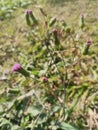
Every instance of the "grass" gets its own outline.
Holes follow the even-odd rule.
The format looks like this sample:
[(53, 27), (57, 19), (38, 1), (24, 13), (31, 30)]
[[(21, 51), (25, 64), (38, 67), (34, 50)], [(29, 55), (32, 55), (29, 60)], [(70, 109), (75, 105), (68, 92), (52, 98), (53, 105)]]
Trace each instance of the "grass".
[[(70, 79), (70, 84), (67, 90), (67, 105), (70, 109), (66, 108), (66, 120), (63, 121), (69, 124), (61, 124), (63, 130), (68, 126), (70, 130), (72, 130), (71, 126), (66, 125), (70, 124), (77, 127), (82, 130), (98, 130), (98, 101), (97, 103), (98, 97), (98, 65), (97, 67), (98, 62), (97, 58), (98, 54), (97, 55), (98, 49), (98, 13), (97, 15), (98, 10), (97, 6), (98, 2), (97, 0), (87, 0), (83, 1), (79, 0), (74, 1), (72, 0), (63, 1), (57, 2), (57, 1), (52, 4), (51, 2), (42, 4), (42, 0), (35, 5), (29, 5), (27, 8), (33, 9), (36, 16), (43, 21), (43, 17), (40, 13), (38, 9), (40, 5), (50, 17), (56, 15), (58, 19), (64, 19), (68, 25), (76, 31), (73, 35), (76, 35), (77, 32), (80, 35), (79, 40), (81, 41), (78, 46), (80, 46), (88, 39), (92, 39), (93, 43), (92, 47), (90, 48), (91, 54), (86, 56), (82, 57), (75, 67), (74, 66), (68, 70), (69, 75)], [(0, 26), (1, 30), (0, 35), (0, 80), (1, 91), (0, 96), (1, 97), (0, 101), (1, 105), (0, 106), (1, 112), (3, 107), (7, 108), (5, 103), (12, 100), (6, 98), (15, 98), (15, 95), (8, 96), (9, 93), (5, 91), (5, 89), (9, 90), (9, 88), (21, 88), (21, 93), (25, 93), (23, 87), (32, 86), (36, 86), (37, 88), (33, 87), (35, 91), (39, 94), (40, 89), (46, 89), (47, 84), (41, 86), (41, 88), (38, 87), (39, 83), (35, 82), (30, 79), (29, 81), (25, 80), (21, 75), (13, 74), (11, 72), (12, 65), (16, 62), (23, 64), (23, 67), (27, 67), (31, 61), (31, 56), (32, 58), (31, 51), (32, 47), (28, 44), (29, 42), (26, 37), (26, 35), (29, 29), (26, 23), (24, 14), (25, 8), (19, 8), (11, 14), (13, 17), (9, 17), (6, 19), (4, 15), (4, 20), (0, 21)], [(59, 122), (63, 118), (62, 113), (62, 109), (59, 110), (57, 104), (53, 103), (47, 103), (43, 105), (45, 105), (48, 107), (47, 112), (52, 112), (49, 108), (53, 107), (54, 114), (50, 117), (48, 122), (54, 119), (59, 118)], [(86, 28), (82, 33), (78, 28), (78, 23), (80, 14), (84, 14), (85, 20)], [(32, 111), (35, 111), (35, 115), (37, 115), (36, 113), (42, 110), (39, 105), (34, 108), (27, 109), (27, 113), (29, 113), (34, 116)], [(41, 99), (46, 98), (51, 101), (51, 92), (47, 92), (50, 90), (46, 90), (45, 96), (43, 93)], [(72, 49), (66, 51), (66, 55), (65, 53), (66, 58), (70, 56)], [(49, 129), (54, 129), (56, 122), (52, 122)], [(28, 115), (24, 114), (21, 120), (30, 118)], [(39, 115), (34, 117), (36, 125), (37, 120), (40, 121)], [(58, 96), (58, 90), (56, 86), (54, 86), (54, 91)], [(19, 128), (24, 130), (26, 125), (21, 123), (21, 128)], [(44, 129), (48, 130), (47, 126), (49, 125), (46, 120), (47, 127), (45, 125)], [(55, 98), (53, 93), (54, 99), (58, 101), (62, 99)], [(28, 105), (24, 101), (20, 104)], [(18, 102), (14, 107), (18, 109)], [(20, 122), (19, 116), (16, 121)], [(8, 118), (11, 113), (7, 114)], [(77, 55), (75, 59), (79, 58)], [(59, 85), (60, 81), (57, 80)], [(60, 91), (62, 95), (62, 90), (60, 90)], [(60, 93), (58, 97), (61, 97)], [(61, 117), (58, 116), (60, 113)], [(62, 74), (64, 72), (61, 70)], [(16, 94), (17, 98), (19, 96)], [(45, 114), (44, 112), (40, 114)], [(37, 73), (35, 69), (35, 73)], [(7, 95), (5, 94), (3, 93), (7, 93)], [(44, 116), (42, 119), (44, 120)], [(39, 126), (39, 130), (41, 129)]]

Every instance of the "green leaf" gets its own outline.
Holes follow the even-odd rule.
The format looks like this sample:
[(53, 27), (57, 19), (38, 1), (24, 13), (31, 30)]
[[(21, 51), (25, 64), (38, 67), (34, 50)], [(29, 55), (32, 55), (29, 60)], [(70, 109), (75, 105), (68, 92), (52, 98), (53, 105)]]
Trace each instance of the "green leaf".
[(55, 106), (51, 109), (50, 114), (51, 115), (52, 115), (60, 109), (60, 106)]
[(21, 130), (19, 126), (17, 125), (13, 125), (15, 126), (12, 126), (11, 130)]
[(38, 76), (39, 72), (37, 69), (33, 69), (32, 72), (33, 75)]
[(63, 122), (62, 122), (59, 127), (60, 128), (62, 128), (64, 130), (78, 130), (78, 129), (74, 127), (67, 123)]
[(20, 92), (20, 90), (19, 89), (15, 89), (11, 88), (11, 90), (10, 88), (8, 92), (12, 94), (19, 94)]
[(27, 111), (27, 113), (29, 113), (34, 117), (38, 115), (41, 111), (42, 110), (42, 106), (38, 105), (36, 106), (30, 106)]
[(1, 118), (0, 123), (1, 130), (10, 130), (11, 128), (11, 124), (8, 120)]

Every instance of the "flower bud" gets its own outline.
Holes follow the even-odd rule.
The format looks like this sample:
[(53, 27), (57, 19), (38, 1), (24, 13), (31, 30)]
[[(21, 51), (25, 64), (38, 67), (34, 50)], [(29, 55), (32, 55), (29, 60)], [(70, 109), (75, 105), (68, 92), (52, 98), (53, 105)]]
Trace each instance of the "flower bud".
[(25, 12), (25, 13), (29, 15), (30, 14), (32, 14), (32, 10), (27, 9)]
[(48, 82), (48, 78), (47, 77), (43, 77), (43, 82)]
[(82, 14), (80, 15), (79, 26), (81, 29), (84, 28), (85, 24), (84, 23), (84, 15)]
[(50, 19), (49, 24), (50, 27), (54, 25), (55, 24), (57, 19), (55, 18), (57, 17), (54, 17)]
[(70, 34), (71, 30), (71, 28), (70, 27), (66, 27), (65, 30), (67, 34)]
[(33, 13), (32, 12), (31, 10), (26, 10), (25, 12), (26, 16), (25, 14), (27, 25), (30, 26), (31, 26), (31, 23), (29, 15)]
[(88, 40), (85, 45), (83, 53), (84, 55), (88, 54), (89, 48), (91, 46), (92, 42), (89, 40)]
[(58, 30), (57, 29), (53, 29), (52, 32), (54, 37), (55, 43), (55, 45), (59, 45), (60, 43), (60, 41), (58, 37)]
[(67, 25), (65, 21), (63, 20), (65, 19), (61, 19), (62, 26), (65, 28), (67, 27)]
[(53, 29), (52, 32), (55, 36), (56, 35), (58, 34), (58, 30), (57, 29)]
[(30, 76), (29, 72), (28, 72), (23, 68), (22, 68), (20, 64), (16, 63), (18, 64), (14, 64), (12, 68), (12, 72), (18, 72), (25, 76), (25, 77), (29, 77)]
[(30, 13), (30, 18), (31, 16), (32, 21), (34, 24), (38, 24), (38, 22), (33, 13)]
[(92, 43), (89, 39), (86, 43), (86, 46), (90, 46)]

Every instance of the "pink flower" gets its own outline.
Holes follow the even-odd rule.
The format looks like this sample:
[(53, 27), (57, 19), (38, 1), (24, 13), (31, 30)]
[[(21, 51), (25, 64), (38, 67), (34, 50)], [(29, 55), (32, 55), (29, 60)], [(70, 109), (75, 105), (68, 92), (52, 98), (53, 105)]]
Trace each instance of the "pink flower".
[(92, 42), (91, 40), (88, 40), (85, 45), (84, 48), (83, 54), (85, 55), (88, 54), (90, 46), (91, 46)]
[(32, 14), (32, 10), (27, 9), (25, 12), (27, 14)]
[(22, 68), (20, 64), (16, 63), (17, 64), (14, 64), (12, 68), (12, 72), (18, 71), (22, 69), (20, 68)]
[(90, 46), (92, 43), (89, 39), (86, 43), (86, 46)]
[(58, 32), (58, 30), (56, 29), (54, 29), (52, 30), (53, 34), (57, 34)]
[(84, 15), (82, 14), (79, 15), (82, 17), (84, 17)]
[(46, 82), (48, 82), (48, 78), (47, 77), (43, 77), (43, 81)]
[(58, 37), (58, 30), (57, 29), (53, 29), (52, 32), (53, 35), (56, 43), (57, 43)]
[(22, 68), (20, 64), (16, 63), (17, 64), (14, 64), (12, 68), (12, 72), (18, 72), (25, 76), (25, 77), (29, 77), (30, 75), (29, 71), (28, 73), (24, 68)]

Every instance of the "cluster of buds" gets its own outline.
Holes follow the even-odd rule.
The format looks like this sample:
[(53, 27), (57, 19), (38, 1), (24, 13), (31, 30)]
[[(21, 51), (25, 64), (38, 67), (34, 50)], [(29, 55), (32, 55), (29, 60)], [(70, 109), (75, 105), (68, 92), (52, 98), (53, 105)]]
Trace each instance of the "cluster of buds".
[(29, 77), (30, 76), (29, 72), (26, 71), (21, 65), (17, 63), (18, 64), (14, 64), (12, 68), (12, 72), (18, 72), (25, 76), (25, 77)]
[(26, 19), (27, 25), (31, 26), (32, 24), (33, 21), (33, 24), (38, 24), (38, 22), (33, 13), (31, 9), (30, 11), (29, 9), (25, 11), (26, 17)]

